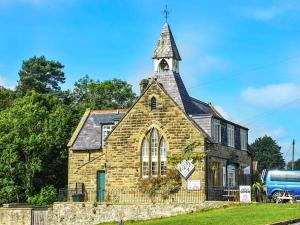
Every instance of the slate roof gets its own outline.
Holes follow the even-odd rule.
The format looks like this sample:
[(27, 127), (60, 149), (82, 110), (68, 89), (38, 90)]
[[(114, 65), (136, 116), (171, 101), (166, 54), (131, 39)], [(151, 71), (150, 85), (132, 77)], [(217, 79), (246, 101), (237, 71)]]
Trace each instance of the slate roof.
[(102, 145), (102, 124), (114, 124), (120, 120), (125, 114), (127, 110), (125, 109), (117, 109), (115, 110), (94, 110), (89, 113), (83, 122), (80, 126), (82, 126), (78, 129), (77, 135), (76, 132), (73, 134), (78, 136), (72, 137), (73, 141), (72, 143), (68, 143), (72, 150), (97, 150), (101, 149)]
[(152, 56), (153, 59), (168, 58), (173, 58), (179, 60), (181, 60), (181, 58), (178, 50), (172, 33), (170, 27), (168, 23), (165, 23), (159, 39), (156, 46)]

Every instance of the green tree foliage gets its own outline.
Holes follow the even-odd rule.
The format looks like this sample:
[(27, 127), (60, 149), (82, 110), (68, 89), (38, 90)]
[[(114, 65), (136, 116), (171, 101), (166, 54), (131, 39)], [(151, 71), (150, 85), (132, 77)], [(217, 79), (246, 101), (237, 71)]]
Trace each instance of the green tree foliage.
[(47, 186), (41, 189), (40, 193), (37, 194), (33, 196), (28, 198), (28, 203), (35, 206), (42, 206), (49, 205), (56, 201), (57, 199), (57, 192), (56, 188), (52, 185), (48, 186)]
[(1, 111), (11, 106), (12, 103), (15, 98), (15, 95), (14, 91), (11, 90), (4, 87), (0, 86), (0, 111)]
[(39, 93), (47, 93), (60, 90), (60, 84), (65, 82), (64, 72), (61, 70), (65, 67), (59, 62), (54, 60), (47, 60), (44, 56), (38, 57), (34, 56), (34, 57), (24, 61), (23, 62), (21, 70), (19, 72), (19, 76), (20, 78), (16, 89), (18, 94), (18, 95), (22, 96), (26, 94), (31, 91), (35, 91)]
[(87, 74), (86, 76), (81, 79), (75, 83), (75, 87), (73, 93), (72, 92), (73, 99), (75, 103), (81, 103), (85, 108), (100, 109), (125, 108), (130, 107), (136, 98), (136, 94), (132, 90), (132, 86), (126, 82), (118, 79), (108, 80), (102, 82), (91, 80)]
[[(300, 159), (297, 159), (294, 164), (294, 170), (300, 170)], [(287, 168), (289, 170), (293, 169), (292, 168), (292, 161), (290, 161), (289, 163), (288, 161)]]
[(66, 187), (67, 179), (67, 159), (68, 153), (67, 144), (83, 113), (87, 107), (95, 109), (126, 108), (130, 106), (136, 98), (131, 86), (127, 82), (116, 79), (101, 82), (93, 80), (86, 76), (76, 82), (74, 90), (61, 91), (59, 85), (65, 81), (64, 74), (62, 70), (64, 66), (59, 61), (47, 60), (44, 56), (39, 57), (33, 57), (23, 62), (22, 67), (19, 73), (20, 78), (15, 92), (0, 86), (0, 204), (11, 202), (23, 202), (27, 200), (34, 204), (44, 204), (41, 202), (49, 202), (47, 196), (52, 196), (55, 189)]
[[(0, 190), (2, 202), (21, 201), (30, 196), (42, 187), (50, 183), (58, 186), (62, 185), (61, 180), (66, 183), (67, 159), (67, 143), (79, 119), (79, 113), (70, 106), (63, 105), (55, 96), (47, 95), (42, 95), (34, 92), (16, 100), (11, 107), (0, 112)], [(13, 200), (11, 196), (15, 196)]]
[(275, 140), (268, 136), (264, 136), (259, 138), (255, 140), (255, 142), (251, 144), (251, 147), (253, 155), (253, 159), (258, 162), (258, 172), (260, 172), (264, 169), (283, 169), (285, 165), (285, 163), (281, 151), (280, 153), (281, 148), (276, 142)]

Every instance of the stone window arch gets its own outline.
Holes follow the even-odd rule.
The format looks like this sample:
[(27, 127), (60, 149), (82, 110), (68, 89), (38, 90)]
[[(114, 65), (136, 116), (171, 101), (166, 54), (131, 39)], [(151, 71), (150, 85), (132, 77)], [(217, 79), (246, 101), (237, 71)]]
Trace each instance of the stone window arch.
[(156, 99), (154, 96), (151, 98), (151, 111), (155, 111), (157, 106)]
[(141, 169), (141, 175), (143, 178), (150, 177), (154, 177), (158, 176), (165, 175), (167, 171), (167, 147), (165, 139), (161, 133), (155, 128), (154, 128), (148, 132), (143, 139), (141, 147), (141, 160), (142, 164)]
[(165, 59), (162, 59), (159, 64), (159, 70), (160, 72), (164, 72), (169, 71), (169, 65)]

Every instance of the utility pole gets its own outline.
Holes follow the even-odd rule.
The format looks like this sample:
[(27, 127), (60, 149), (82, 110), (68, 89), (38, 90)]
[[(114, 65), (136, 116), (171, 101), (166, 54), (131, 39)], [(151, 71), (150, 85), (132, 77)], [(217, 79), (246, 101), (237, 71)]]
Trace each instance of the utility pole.
[(294, 158), (295, 144), (295, 139), (293, 139), (292, 148), (292, 170), (294, 170)]

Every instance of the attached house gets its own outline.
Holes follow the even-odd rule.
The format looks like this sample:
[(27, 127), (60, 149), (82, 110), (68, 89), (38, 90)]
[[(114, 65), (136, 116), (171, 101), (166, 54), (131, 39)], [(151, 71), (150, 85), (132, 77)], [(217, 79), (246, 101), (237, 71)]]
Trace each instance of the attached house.
[[(80, 122), (69, 143), (68, 190), (75, 190), (80, 185), (90, 192), (88, 200), (93, 201), (105, 201), (111, 190), (137, 189), (140, 180), (166, 176), (168, 170), (175, 168), (181, 175), (181, 189), (186, 190), (197, 190), (204, 199), (219, 199), (223, 196), (221, 192), (225, 188), (236, 188), (240, 185), (251, 183), (251, 156), (248, 146), (248, 129), (224, 118), (211, 103), (206, 103), (190, 96), (180, 75), (179, 65), (181, 58), (168, 23), (165, 23), (152, 57), (154, 64), (153, 74), (149, 78), (141, 80), (140, 87), (141, 91), (139, 97), (130, 109), (97, 110), (87, 110)], [(193, 146), (193, 154), (204, 155), (203, 159), (194, 161), (187, 161), (180, 165), (174, 165), (170, 160), (172, 156), (181, 154), (188, 146)], [(185, 175), (183, 170), (190, 174)]]

